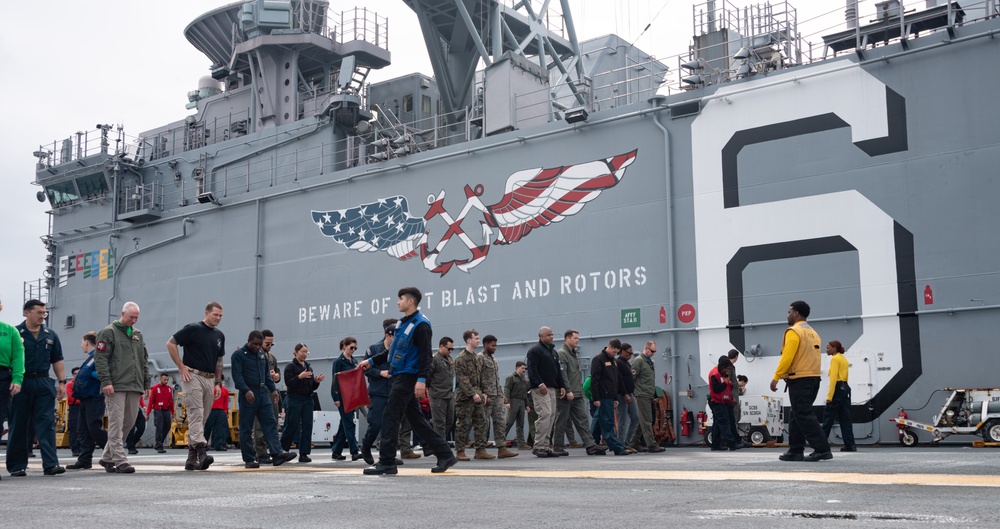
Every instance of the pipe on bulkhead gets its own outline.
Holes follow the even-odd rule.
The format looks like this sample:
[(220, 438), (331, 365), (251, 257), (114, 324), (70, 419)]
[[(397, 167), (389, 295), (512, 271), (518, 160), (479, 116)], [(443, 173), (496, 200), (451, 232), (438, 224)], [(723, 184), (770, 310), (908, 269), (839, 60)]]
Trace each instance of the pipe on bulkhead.
[[(668, 294), (667, 299), (672, 312), (676, 309), (676, 288), (675, 273), (674, 228), (672, 198), (672, 182), (670, 136), (669, 131), (659, 122), (660, 110), (652, 114), (653, 123), (661, 132), (663, 136), (666, 220), (666, 241), (667, 261), (666, 259)], [(672, 407), (673, 426), (675, 432), (680, 431), (678, 422), (680, 411), (678, 407), (677, 390), (677, 346), (676, 333), (670, 332), (669, 337), (669, 342), (671, 365), (671, 377), (670, 386)], [(654, 95), (649, 101), (654, 108), (665, 109), (666, 96), (660, 95)]]
[[(119, 280), (121, 276), (121, 271), (130, 258), (134, 256), (172, 243), (187, 237), (187, 223), (194, 223), (193, 218), (185, 217), (182, 222), (182, 234), (153, 244), (144, 248), (138, 249), (130, 253), (123, 256), (115, 265), (115, 271), (112, 283), (112, 294), (108, 301), (108, 314), (112, 321), (117, 314), (112, 309), (112, 304), (117, 296)], [(109, 237), (109, 246), (110, 240), (117, 237), (117, 233), (112, 233)]]

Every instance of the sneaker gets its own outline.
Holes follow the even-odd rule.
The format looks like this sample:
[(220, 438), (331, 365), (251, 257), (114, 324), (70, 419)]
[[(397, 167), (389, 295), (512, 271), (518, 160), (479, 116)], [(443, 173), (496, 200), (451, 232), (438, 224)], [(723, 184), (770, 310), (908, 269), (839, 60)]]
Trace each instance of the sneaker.
[(256, 461), (245, 462), (245, 468), (250, 469), (256, 469), (260, 467), (260, 463)]
[(363, 472), (366, 475), (395, 475), (399, 472), (395, 465), (386, 465), (380, 462), (372, 467), (365, 468)]
[(307, 455), (303, 454), (299, 456), (298, 461), (298, 462), (303, 463), (308, 463), (312, 461), (312, 459)]
[(135, 468), (128, 463), (123, 463), (114, 468), (116, 473), (128, 474), (135, 473)]
[(44, 469), (43, 474), (47, 476), (53, 476), (65, 473), (65, 468), (61, 466), (57, 465), (56, 466)]
[(449, 468), (457, 463), (457, 458), (452, 455), (452, 456), (447, 459), (439, 459), (436, 464), (431, 470), (432, 473), (443, 473)]

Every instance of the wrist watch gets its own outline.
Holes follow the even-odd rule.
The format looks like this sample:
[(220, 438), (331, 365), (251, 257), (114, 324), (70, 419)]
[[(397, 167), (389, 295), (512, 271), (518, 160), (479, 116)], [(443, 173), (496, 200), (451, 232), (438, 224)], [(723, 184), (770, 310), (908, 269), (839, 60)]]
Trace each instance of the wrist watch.
[(58, 380), (59, 383), (64, 384), (67, 382), (65, 379), (62, 379)]

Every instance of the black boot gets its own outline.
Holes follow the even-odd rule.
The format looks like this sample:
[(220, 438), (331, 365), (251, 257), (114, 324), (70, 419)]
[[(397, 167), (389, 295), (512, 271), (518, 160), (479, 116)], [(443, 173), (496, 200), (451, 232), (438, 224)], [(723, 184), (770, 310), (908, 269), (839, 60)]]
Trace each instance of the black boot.
[(207, 470), (212, 463), (214, 463), (214, 457), (207, 454), (207, 443), (199, 443), (196, 447), (197, 458), (198, 468), (201, 470)]
[(188, 455), (187, 459), (185, 463), (185, 470), (193, 471), (197, 468), (200, 468), (197, 451), (194, 446), (188, 445)]

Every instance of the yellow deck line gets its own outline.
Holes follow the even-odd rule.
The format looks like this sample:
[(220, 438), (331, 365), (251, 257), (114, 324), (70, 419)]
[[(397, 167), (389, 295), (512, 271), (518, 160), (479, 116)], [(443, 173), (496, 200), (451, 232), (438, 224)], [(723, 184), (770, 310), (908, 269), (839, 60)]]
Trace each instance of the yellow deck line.
[[(695, 471), (567, 470), (508, 470), (464, 469), (453, 467), (443, 474), (431, 474), (428, 468), (398, 468), (399, 476), (507, 477), (513, 478), (646, 480), (679, 481), (748, 481), (803, 482), (886, 485), (965, 486), (988, 487), (1000, 487), (1000, 476), (994, 475), (918, 474), (873, 474), (869, 473), (796, 471), (782, 472)], [(317, 466), (291, 465), (277, 467), (262, 465), (260, 469), (246, 469), (239, 465), (214, 465), (208, 472), (310, 472), (363, 477), (362, 468), (328, 468)], [(156, 465), (138, 465), (137, 471), (171, 472), (186, 472), (176, 466)]]

